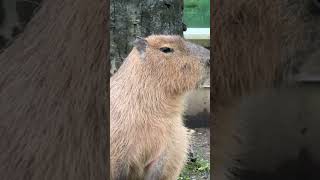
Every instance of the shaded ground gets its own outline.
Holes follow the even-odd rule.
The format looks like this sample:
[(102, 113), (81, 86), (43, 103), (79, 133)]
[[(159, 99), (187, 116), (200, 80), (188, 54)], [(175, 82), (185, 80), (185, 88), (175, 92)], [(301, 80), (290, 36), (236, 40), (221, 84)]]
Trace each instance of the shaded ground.
[(192, 151), (191, 158), (189, 158), (189, 162), (186, 165), (181, 175), (179, 180), (209, 180), (210, 178), (209, 171), (210, 173), (210, 132), (209, 128), (195, 128), (194, 130), (193, 128), (191, 147), (192, 145)]
[(208, 128), (194, 128), (195, 132), (193, 133), (193, 137), (192, 141), (193, 147), (195, 152), (206, 160), (210, 161), (210, 129)]

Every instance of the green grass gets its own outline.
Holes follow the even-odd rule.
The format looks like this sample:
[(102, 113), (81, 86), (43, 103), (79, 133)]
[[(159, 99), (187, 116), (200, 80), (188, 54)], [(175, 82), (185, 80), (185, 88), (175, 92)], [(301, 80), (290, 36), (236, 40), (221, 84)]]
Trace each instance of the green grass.
[(201, 158), (196, 158), (198, 159), (194, 162), (189, 162), (186, 164), (179, 177), (178, 180), (191, 180), (190, 176), (202, 176), (207, 173), (209, 174), (210, 170), (210, 165), (208, 161)]

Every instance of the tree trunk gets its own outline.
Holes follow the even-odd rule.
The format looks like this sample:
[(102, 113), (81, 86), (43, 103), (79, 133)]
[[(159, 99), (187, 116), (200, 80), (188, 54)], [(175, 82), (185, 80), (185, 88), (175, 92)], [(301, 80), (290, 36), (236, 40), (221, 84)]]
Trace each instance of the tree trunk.
[(107, 30), (106, 18), (106, 0), (46, 0), (39, 11), (29, 23), (24, 31), (0, 56), (0, 178), (6, 180), (49, 180), (68, 179), (87, 180), (108, 179), (106, 175), (107, 147), (107, 130), (105, 94), (107, 88), (106, 71), (107, 58), (106, 35)]
[(136, 36), (140, 36), (144, 37), (153, 34), (175, 34), (182, 35), (183, 31), (182, 14), (183, 0), (162, 0), (158, 1), (142, 0), (111, 0), (110, 17), (110, 28), (111, 46), (110, 50), (111, 64), (111, 74), (115, 73), (116, 71), (122, 63), (124, 59), (132, 48), (132, 42)]

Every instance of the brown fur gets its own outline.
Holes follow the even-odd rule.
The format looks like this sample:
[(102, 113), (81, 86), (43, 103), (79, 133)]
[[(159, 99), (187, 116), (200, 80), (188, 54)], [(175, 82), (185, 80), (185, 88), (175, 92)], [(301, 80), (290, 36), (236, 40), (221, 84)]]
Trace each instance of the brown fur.
[(105, 0), (45, 0), (40, 10), (29, 23), (24, 31), (13, 44), (0, 55), (0, 178), (6, 180), (56, 180), (60, 179), (71, 180), (87, 180), (108, 179), (107, 172), (107, 133), (105, 93), (106, 89), (107, 60), (106, 35), (107, 30), (106, 17), (107, 4)]
[(269, 179), (278, 180), (290, 179), (303, 180), (312, 180), (320, 178), (319, 172), (320, 164), (320, 147), (318, 142), (320, 137), (318, 130), (320, 126), (319, 119), (320, 115), (319, 111), (320, 101), (320, 86), (313, 84), (305, 84), (298, 87), (276, 89), (252, 96), (243, 98), (241, 102), (236, 106), (232, 107), (232, 112), (223, 112), (223, 116), (219, 116), (220, 121), (218, 121), (214, 129), (215, 148), (213, 149), (214, 167), (213, 178), (221, 180), (245, 180), (258, 179), (265, 180)]
[(286, 70), (288, 61), (292, 59), (293, 54), (289, 54), (288, 49), (292, 52), (302, 44), (302, 33), (303, 27), (298, 15), (300, 11), (294, 11), (295, 16), (291, 16), (290, 3), (286, 0), (270, 0), (266, 1), (262, 0), (215, 0), (213, 15), (212, 42), (213, 55), (212, 76), (212, 101), (214, 107), (228, 103), (233, 98), (249, 94), (263, 88), (276, 86), (278, 82), (285, 78), (283, 72)]
[[(239, 112), (234, 112), (239, 102), (238, 97), (249, 95), (270, 87), (282, 86), (287, 79), (286, 74), (290, 64), (297, 51), (303, 44), (303, 33), (304, 25), (299, 16), (301, 13), (301, 5), (297, 10), (291, 11), (291, 5), (298, 4), (285, 0), (281, 1), (275, 0), (266, 1), (262, 0), (216, 0), (214, 6), (212, 36), (214, 37), (212, 43), (213, 52), (212, 79), (212, 85), (211, 104), (213, 105), (214, 119), (212, 126), (213, 133), (212, 143), (214, 148), (212, 148), (213, 163), (214, 167), (211, 175), (214, 179), (223, 180), (227, 179), (226, 173), (230, 173), (228, 168), (235, 168), (239, 167), (234, 157), (234, 153), (239, 153), (237, 150), (242, 142), (240, 141), (245, 131), (241, 134), (236, 133), (238, 127), (246, 126), (246, 123), (240, 125), (234, 122), (240, 119), (237, 116)], [(250, 130), (259, 125), (250, 121), (251, 126)], [(265, 156), (265, 154), (259, 154), (259, 156)], [(263, 132), (267, 132), (267, 127)], [(244, 121), (249, 119), (243, 118)]]
[[(204, 71), (204, 65), (191, 49), (187, 49), (191, 46), (178, 36), (153, 35), (146, 38), (148, 44), (144, 53), (140, 53), (136, 46), (131, 52), (116, 74), (111, 79), (110, 87), (111, 143), (111, 159), (112, 179), (147, 179), (176, 180), (183, 166), (187, 156), (188, 138), (186, 129), (183, 125), (182, 117), (184, 94), (188, 91), (196, 87), (202, 79), (202, 75)], [(162, 47), (170, 47), (174, 49), (174, 53), (163, 53), (158, 49)], [(145, 168), (151, 161), (155, 161), (154, 165), (149, 168)]]
[(247, 97), (243, 97), (240, 102), (235, 102), (232, 106), (221, 108), (216, 115), (219, 120), (215, 122), (213, 130), (214, 132), (214, 145), (213, 154), (215, 167), (213, 175), (214, 179), (227, 180), (269, 179), (278, 180), (291, 179), (306, 180), (320, 179), (319, 171), (320, 167), (320, 148), (318, 141), (320, 137), (318, 130), (320, 127), (319, 119), (320, 115), (319, 111), (320, 103), (320, 88), (319, 79), (320, 75), (319, 52), (316, 52), (303, 61), (307, 62), (299, 68), (295, 78), (297, 82), (289, 87), (273, 89)]

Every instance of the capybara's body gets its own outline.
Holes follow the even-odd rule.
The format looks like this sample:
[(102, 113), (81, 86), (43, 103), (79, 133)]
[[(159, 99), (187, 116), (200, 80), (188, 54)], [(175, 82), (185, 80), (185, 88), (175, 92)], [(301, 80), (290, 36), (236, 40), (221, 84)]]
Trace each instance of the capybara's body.
[(187, 129), (184, 127), (182, 118), (184, 106), (184, 96), (186, 92), (197, 87), (203, 78), (206, 62), (190, 49), (193, 47), (179, 36), (159, 35), (153, 35), (144, 39), (140, 38), (135, 41), (134, 47), (116, 74), (111, 78), (110, 85), (110, 98), (111, 158), (111, 179), (125, 179), (176, 180), (184, 164), (187, 157), (188, 141)]
[(319, 143), (320, 113), (319, 109), (320, 105), (320, 86), (311, 84), (302, 86), (268, 90), (268, 91), (247, 97), (242, 98), (241, 102), (234, 108), (233, 113), (229, 112), (222, 118), (217, 119), (217, 125), (212, 129), (215, 133), (214, 138), (215, 145), (214, 152), (214, 162), (215, 166), (213, 174), (213, 179), (226, 180), (313, 180), (320, 179), (319, 168), (320, 170), (320, 147)]

